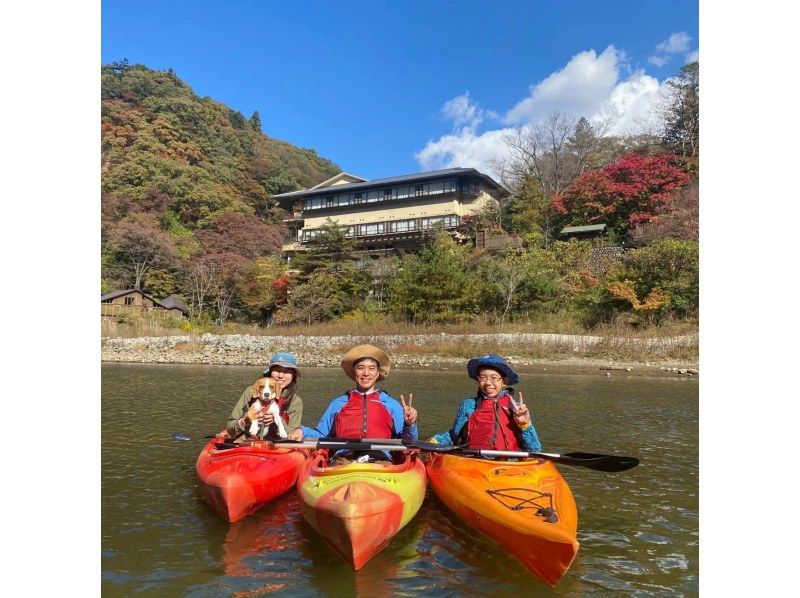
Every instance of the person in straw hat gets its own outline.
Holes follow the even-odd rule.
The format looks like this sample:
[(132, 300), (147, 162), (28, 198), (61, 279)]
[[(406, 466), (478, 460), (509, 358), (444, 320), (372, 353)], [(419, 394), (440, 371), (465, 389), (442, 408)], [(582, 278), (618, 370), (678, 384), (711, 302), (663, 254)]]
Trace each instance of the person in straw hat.
[(333, 399), (315, 427), (302, 426), (304, 438), (313, 437), (362, 438), (400, 438), (413, 441), (418, 439), (417, 418), (417, 410), (412, 406), (413, 395), (409, 393), (407, 403), (403, 394), (399, 402), (387, 393), (377, 388), (376, 384), (387, 377), (391, 367), (389, 359), (385, 352), (377, 347), (367, 344), (362, 344), (354, 347), (347, 352), (341, 362), (342, 368), (347, 376), (355, 382), (355, 387)]

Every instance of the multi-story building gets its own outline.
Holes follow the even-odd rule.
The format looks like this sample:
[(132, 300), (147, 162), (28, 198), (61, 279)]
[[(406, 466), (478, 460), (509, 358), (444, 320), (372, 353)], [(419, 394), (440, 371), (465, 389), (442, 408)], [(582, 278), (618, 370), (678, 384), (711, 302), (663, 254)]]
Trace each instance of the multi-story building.
[(292, 231), (292, 238), (282, 248), (288, 254), (303, 250), (306, 243), (316, 235), (329, 218), (357, 242), (359, 248), (373, 253), (416, 248), (420, 245), (424, 231), (441, 227), (451, 231), (458, 227), (463, 216), (477, 213), (488, 204), (508, 195), (508, 191), (493, 179), (473, 168), (452, 168), (443, 170), (374, 180), (370, 181), (347, 173), (341, 173), (310, 189), (280, 194), (273, 197), (293, 216), (287, 221)]

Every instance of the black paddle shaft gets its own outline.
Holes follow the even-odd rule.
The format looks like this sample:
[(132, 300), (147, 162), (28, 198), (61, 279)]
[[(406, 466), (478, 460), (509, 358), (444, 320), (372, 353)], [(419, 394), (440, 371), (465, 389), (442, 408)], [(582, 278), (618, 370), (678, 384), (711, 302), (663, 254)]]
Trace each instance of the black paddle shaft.
[(415, 442), (410, 444), (425, 451), (443, 453), (452, 453), (475, 456), (494, 456), (518, 458), (540, 458), (562, 464), (582, 467), (598, 471), (611, 472), (625, 471), (634, 468), (639, 464), (639, 460), (634, 457), (610, 455), (581, 452), (575, 452), (564, 454), (555, 454), (519, 451), (510, 451), (479, 449), (469, 449), (462, 445), (442, 445), (424, 442)]

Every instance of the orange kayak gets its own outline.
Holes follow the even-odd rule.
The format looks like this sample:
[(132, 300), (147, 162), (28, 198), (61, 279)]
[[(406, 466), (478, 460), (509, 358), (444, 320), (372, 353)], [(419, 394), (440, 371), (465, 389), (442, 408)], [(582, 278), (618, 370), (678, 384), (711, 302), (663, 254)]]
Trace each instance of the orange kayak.
[(330, 548), (357, 570), (385, 547), (402, 527), (406, 525), (418, 511), (424, 499), (426, 487), (425, 467), (416, 450), (402, 453), (402, 462), (398, 464), (362, 463), (328, 466), (328, 450), (316, 450), (303, 467), (297, 481), (303, 516), (316, 530)]
[(426, 467), (431, 486), (438, 497), (465, 522), (482, 532), (519, 560), (522, 565), (547, 584), (554, 586), (569, 568), (579, 548), (576, 538), (577, 526), (577, 511), (575, 502), (569, 487), (551, 462), (546, 460), (502, 461), (446, 454), (431, 453)]
[(201, 452), (196, 463), (200, 494), (217, 512), (230, 522), (236, 521), (255, 511), (292, 488), (296, 481), (301, 467), (309, 455), (309, 450), (270, 448), (268, 442), (258, 442), (228, 449), (218, 448), (219, 439), (212, 439)]

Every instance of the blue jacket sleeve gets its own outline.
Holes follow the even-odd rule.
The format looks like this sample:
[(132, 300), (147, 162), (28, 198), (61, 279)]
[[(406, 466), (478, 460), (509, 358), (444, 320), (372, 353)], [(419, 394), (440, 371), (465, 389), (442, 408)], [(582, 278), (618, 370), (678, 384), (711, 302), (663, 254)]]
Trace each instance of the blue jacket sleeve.
[(434, 442), (444, 445), (451, 445), (455, 444), (460, 434), (463, 427), (466, 423), (469, 417), (475, 411), (475, 399), (466, 399), (461, 403), (454, 420), (453, 426), (449, 431), (433, 435)]
[(304, 438), (308, 437), (313, 438), (326, 437), (333, 436), (335, 416), (341, 409), (346, 402), (347, 398), (345, 395), (332, 400), (327, 409), (320, 419), (316, 427), (312, 428), (307, 426), (301, 426)]
[(530, 452), (540, 452), (542, 448), (541, 443), (531, 418), (530, 426), (525, 430), (521, 432), (521, 445), (524, 450)]

